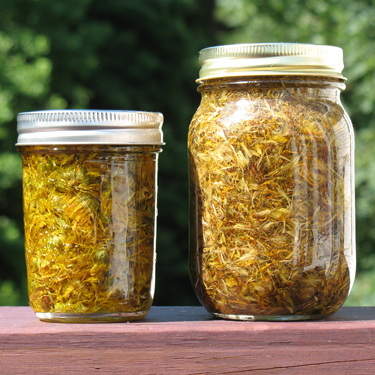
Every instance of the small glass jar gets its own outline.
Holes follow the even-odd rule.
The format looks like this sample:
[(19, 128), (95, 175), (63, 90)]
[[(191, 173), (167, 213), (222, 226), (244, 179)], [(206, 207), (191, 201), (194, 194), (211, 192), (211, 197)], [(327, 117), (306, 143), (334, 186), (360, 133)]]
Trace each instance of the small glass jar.
[(344, 88), (342, 49), (330, 46), (278, 43), (234, 45), (207, 48), (200, 52), (201, 69), (199, 82), (202, 101), (190, 125), (188, 140), (190, 175), (190, 273), (193, 286), (200, 301), (208, 311), (218, 317), (241, 320), (299, 320), (323, 318), (336, 313), (346, 300), (354, 281), (355, 273), (354, 166), (354, 138), (352, 125), (340, 101), (340, 93)]
[(26, 259), (30, 305), (40, 320), (60, 322), (84, 322), (127, 321), (144, 318), (151, 307), (154, 291), (156, 221), (157, 159), (163, 143), (161, 129), (163, 118), (160, 113), (124, 111), (67, 110), (63, 111), (41, 111), (18, 114), (18, 129), (19, 135), (17, 147), (23, 158), (23, 193)]

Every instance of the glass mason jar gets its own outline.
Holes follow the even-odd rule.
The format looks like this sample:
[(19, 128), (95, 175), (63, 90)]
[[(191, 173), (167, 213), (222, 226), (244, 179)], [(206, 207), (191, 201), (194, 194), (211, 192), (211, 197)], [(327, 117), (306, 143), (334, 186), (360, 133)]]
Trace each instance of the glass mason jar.
[(19, 136), (17, 146), (23, 160), (23, 193), (26, 260), (28, 280), (29, 301), (40, 320), (66, 322), (128, 321), (145, 317), (152, 304), (154, 289), (156, 222), (157, 160), (163, 143), (161, 129), (163, 118), (160, 113), (121, 111), (68, 110), (64, 111), (43, 111), (18, 114), (18, 128)]
[(190, 268), (191, 280), (200, 301), (209, 312), (221, 318), (244, 320), (298, 320), (323, 318), (336, 313), (346, 300), (354, 281), (355, 273), (354, 166), (354, 137), (351, 122), (340, 102), (340, 93), (344, 88), (342, 49), (336, 47), (299, 44), (248, 44), (213, 47), (200, 51), (201, 70), (199, 84), (202, 101), (190, 125), (188, 140), (190, 175)]

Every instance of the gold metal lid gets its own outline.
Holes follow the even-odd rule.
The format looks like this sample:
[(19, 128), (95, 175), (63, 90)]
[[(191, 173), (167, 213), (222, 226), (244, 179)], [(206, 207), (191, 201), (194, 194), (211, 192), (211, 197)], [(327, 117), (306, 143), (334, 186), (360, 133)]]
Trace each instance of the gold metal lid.
[(334, 46), (323, 45), (292, 43), (266, 43), (262, 44), (239, 44), (218, 46), (206, 48), (200, 51), (199, 56), (199, 61), (201, 65), (198, 82), (209, 79), (237, 76), (272, 75), (310, 75), (327, 76), (342, 79), (346, 79), (341, 74), (344, 67), (342, 49)]

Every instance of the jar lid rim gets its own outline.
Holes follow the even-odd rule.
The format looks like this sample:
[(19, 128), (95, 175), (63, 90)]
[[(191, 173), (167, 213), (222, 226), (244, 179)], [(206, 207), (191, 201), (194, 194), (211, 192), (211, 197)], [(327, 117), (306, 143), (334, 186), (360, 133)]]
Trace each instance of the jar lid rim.
[(329, 76), (334, 78), (345, 79), (341, 74), (344, 67), (343, 58), (343, 50), (339, 47), (327, 45), (308, 44), (300, 43), (255, 43), (251, 44), (240, 44), (224, 45), (209, 47), (204, 49), (199, 52), (199, 61), (201, 65), (198, 82), (202, 80), (234, 76), (269, 75), (308, 75)]
[(63, 144), (94, 144), (98, 143), (105, 144), (133, 144), (152, 145), (163, 144), (163, 134), (161, 129), (163, 122), (163, 115), (158, 112), (152, 112), (128, 110), (92, 110), (79, 109), (75, 110), (50, 110), (27, 112), (20, 112), (17, 117), (18, 145)]

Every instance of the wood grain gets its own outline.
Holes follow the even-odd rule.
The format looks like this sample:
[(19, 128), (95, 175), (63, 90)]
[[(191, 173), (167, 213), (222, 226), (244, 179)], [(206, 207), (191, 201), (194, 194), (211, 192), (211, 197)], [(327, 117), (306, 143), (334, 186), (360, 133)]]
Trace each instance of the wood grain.
[(0, 374), (268, 374), (375, 374), (375, 307), (343, 308), (332, 318), (322, 321), (298, 322), (240, 322), (213, 319), (202, 307), (153, 307), (145, 320), (129, 323), (85, 324), (69, 324), (40, 322), (29, 307), (0, 307)]

